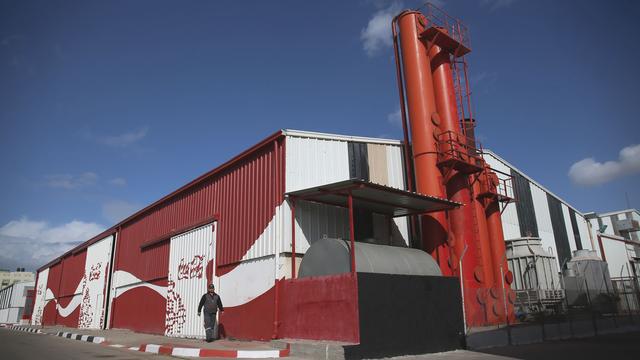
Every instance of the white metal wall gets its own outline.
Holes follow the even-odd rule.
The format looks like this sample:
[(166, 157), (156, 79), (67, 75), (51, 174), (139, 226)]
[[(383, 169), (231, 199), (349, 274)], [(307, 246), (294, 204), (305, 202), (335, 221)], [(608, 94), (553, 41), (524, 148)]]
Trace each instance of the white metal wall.
[(349, 227), (348, 210), (345, 208), (331, 206), (309, 202), (300, 201), (296, 203), (296, 253), (305, 253), (312, 243), (323, 238), (332, 238), (349, 239)]
[[(319, 138), (289, 135), (286, 141), (286, 192), (293, 191), (349, 179), (349, 163), (348, 140), (341, 138), (333, 139), (325, 135)], [(296, 205), (296, 253), (305, 253), (312, 242), (323, 237), (348, 238), (349, 234), (347, 210), (335, 207), (299, 201)], [(405, 190), (405, 177), (403, 156), (401, 146), (392, 144), (367, 143), (369, 165), (371, 181), (383, 185)], [(285, 203), (281, 210), (285, 212), (278, 221), (283, 225), (282, 234), (284, 234), (281, 251), (291, 252), (291, 227), (289, 203)], [(406, 218), (393, 218), (404, 243), (408, 245), (408, 222)], [(244, 259), (258, 258), (258, 256), (249, 256)], [(264, 252), (264, 255), (273, 254)]]
[(175, 337), (194, 337), (203, 338), (205, 333), (202, 323), (202, 318), (197, 316), (197, 308), (201, 297), (207, 290), (207, 278), (206, 269), (209, 261), (214, 260), (215, 238), (215, 222), (184, 233), (171, 238), (167, 295), (166, 326), (165, 335)]
[(559, 269), (562, 265), (559, 263), (551, 219), (546, 192), (541, 189), (534, 184), (530, 183), (531, 192), (532, 196), (539, 236), (542, 241), (542, 245), (543, 249), (549, 252), (555, 257)]
[(596, 250), (598, 244), (594, 244), (590, 236), (591, 235), (589, 230), (588, 221), (580, 214), (576, 213), (576, 218), (578, 225), (579, 232), (583, 249)]
[[(573, 255), (573, 251), (577, 250), (577, 246), (575, 240), (573, 228), (571, 222), (570, 214), (569, 209), (564, 203), (561, 203), (562, 212), (566, 230), (570, 249)], [(577, 213), (576, 216), (577, 218)]]
[[(244, 261), (236, 266), (232, 271), (222, 276), (216, 280), (218, 284), (219, 292), (222, 296), (222, 301), (225, 308), (228, 308), (242, 305), (251, 301), (263, 294), (275, 285), (274, 268), (275, 264), (275, 260), (274, 256), (268, 256), (260, 258)], [(280, 267), (288, 262), (285, 257), (280, 263)]]
[(290, 136), (286, 140), (286, 192), (290, 192), (324, 184), (332, 183), (349, 179), (349, 171), (348, 142), (344, 141), (325, 139), (319, 139)]
[(46, 304), (47, 285), (49, 270), (49, 268), (43, 270), (38, 273), (37, 283), (37, 287), (35, 293), (35, 299), (31, 322), (32, 325), (42, 325), (42, 317), (44, 308)]
[(114, 236), (109, 236), (88, 247), (85, 265), (85, 271), (83, 280), (84, 284), (82, 291), (82, 301), (80, 307), (80, 312), (78, 326), (80, 328), (101, 329), (104, 324), (106, 287), (111, 270), (111, 252)]
[[(516, 205), (515, 203), (509, 203), (504, 210), (501, 217), (502, 221), (504, 239), (512, 239), (521, 237), (521, 233), (517, 214)], [(490, 154), (486, 154), (484, 157), (486, 161), (492, 168), (507, 174), (511, 174), (511, 169), (503, 163)], [(496, 175), (501, 179), (507, 178), (507, 176), (499, 173)]]

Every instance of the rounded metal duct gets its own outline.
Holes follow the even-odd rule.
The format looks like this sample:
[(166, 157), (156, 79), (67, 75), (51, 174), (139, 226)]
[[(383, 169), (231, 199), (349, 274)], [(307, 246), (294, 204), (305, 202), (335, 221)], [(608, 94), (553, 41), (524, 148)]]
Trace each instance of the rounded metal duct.
[[(357, 242), (355, 245), (356, 271), (366, 273), (376, 273), (431, 276), (442, 276), (441, 272), (435, 260), (428, 254), (421, 250), (408, 248)], [(350, 272), (349, 241), (336, 239), (322, 239), (313, 243), (304, 256), (300, 266), (298, 277), (301, 278), (305, 277), (331, 275)]]

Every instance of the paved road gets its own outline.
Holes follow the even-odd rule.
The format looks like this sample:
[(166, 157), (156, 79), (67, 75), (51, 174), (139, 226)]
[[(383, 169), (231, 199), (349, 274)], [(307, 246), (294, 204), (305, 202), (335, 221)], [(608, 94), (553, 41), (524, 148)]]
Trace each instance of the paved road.
[(0, 359), (7, 359), (24, 360), (39, 359), (55, 360), (94, 359), (127, 360), (132, 360), (143, 359), (147, 360), (154, 359), (177, 359), (172, 357), (162, 356), (108, 347), (81, 341), (65, 339), (55, 336), (43, 334), (36, 334), (10, 330), (6, 329), (0, 329)]
[(634, 332), (632, 333), (627, 333), (603, 335), (597, 337), (550, 342), (539, 344), (535, 344), (505, 347), (483, 350), (484, 353), (504, 356), (527, 360), (542, 359), (546, 360), (557, 359), (578, 359), (583, 360), (590, 359), (609, 360), (640, 359), (640, 332)]

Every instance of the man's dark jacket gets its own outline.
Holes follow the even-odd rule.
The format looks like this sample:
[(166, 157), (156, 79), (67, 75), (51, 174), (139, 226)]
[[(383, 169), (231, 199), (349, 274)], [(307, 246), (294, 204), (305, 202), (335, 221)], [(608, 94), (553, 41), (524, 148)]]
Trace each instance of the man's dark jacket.
[(224, 309), (219, 295), (215, 293), (212, 295), (206, 292), (201, 298), (198, 308), (198, 314), (202, 313), (201, 312), (203, 307), (206, 314), (216, 314), (217, 310), (224, 311)]

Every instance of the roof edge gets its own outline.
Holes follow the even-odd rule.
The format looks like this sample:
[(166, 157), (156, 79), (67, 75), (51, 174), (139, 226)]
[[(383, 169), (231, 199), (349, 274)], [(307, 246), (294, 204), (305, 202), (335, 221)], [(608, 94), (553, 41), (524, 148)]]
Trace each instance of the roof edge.
[(516, 171), (525, 178), (529, 181), (533, 183), (540, 188), (553, 196), (569, 208), (573, 209), (575, 211), (579, 214), (585, 219), (585, 213), (579, 210), (568, 202), (551, 191), (529, 176), (518, 168), (514, 166), (503, 158), (491, 150), (486, 148), (481, 150), (487, 153), (495, 158), (507, 166)]

